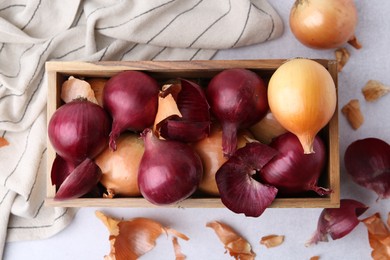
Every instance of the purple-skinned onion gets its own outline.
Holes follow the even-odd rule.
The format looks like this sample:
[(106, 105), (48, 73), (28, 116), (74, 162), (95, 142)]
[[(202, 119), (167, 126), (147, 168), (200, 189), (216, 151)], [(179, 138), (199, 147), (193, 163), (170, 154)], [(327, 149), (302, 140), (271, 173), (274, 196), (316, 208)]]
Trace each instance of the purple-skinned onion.
[(90, 158), (86, 158), (83, 162), (78, 165), (68, 176), (61, 185), (55, 195), (54, 200), (64, 200), (69, 199), (78, 198), (86, 194), (95, 188), (100, 180), (102, 173), (100, 169), (96, 163), (92, 160)]
[(355, 141), (347, 147), (344, 157), (345, 166), (348, 173), (356, 183), (364, 187), (373, 191), (378, 195), (378, 199), (383, 199), (390, 198), (390, 145), (381, 139), (375, 138), (367, 138)]
[(261, 215), (264, 211), (274, 200), (278, 191), (275, 187), (262, 183), (255, 179), (256, 173), (262, 169), (277, 153), (276, 150), (268, 146), (258, 142), (247, 143), (243, 148), (237, 149), (233, 155), (220, 167), (216, 174), (216, 180), (222, 203), (229, 209), (236, 213), (242, 213), (246, 216), (257, 217)]
[[(184, 142), (195, 142), (204, 138), (209, 134), (211, 122), (210, 118), (209, 105), (203, 90), (199, 85), (194, 82), (184, 79), (180, 79), (178, 83), (175, 83), (161, 93), (164, 96), (174, 91), (173, 95), (182, 117), (176, 116), (172, 116), (164, 120), (158, 124), (160, 135), (166, 139)], [(171, 90), (171, 88), (175, 88), (175, 90)]]
[(158, 205), (166, 205), (179, 202), (191, 196), (196, 190), (202, 177), (203, 169), (202, 163), (200, 158), (189, 145), (181, 142), (170, 140), (161, 140), (153, 133), (151, 129), (145, 129), (141, 135), (144, 141), (145, 150), (140, 162), (138, 174), (138, 185), (141, 193), (144, 198), (153, 204)]
[(80, 98), (72, 101), (61, 106), (55, 111), (50, 120), (48, 126), (48, 137), (56, 153), (68, 162), (77, 165), (87, 158), (94, 158), (107, 147), (111, 123), (110, 117), (102, 107), (85, 99)]
[(113, 120), (109, 144), (112, 150), (116, 150), (116, 140), (122, 132), (128, 129), (137, 132), (141, 132), (146, 128), (152, 126), (157, 112), (158, 100), (159, 86), (156, 80), (143, 72), (137, 71), (123, 71), (113, 76), (107, 81), (103, 90), (103, 106), (111, 115)]
[(313, 144), (314, 153), (308, 154), (304, 154), (302, 145), (299, 140), (294, 134), (288, 132), (273, 139), (270, 146), (277, 150), (278, 154), (269, 162), (262, 169), (259, 173), (260, 179), (266, 183), (277, 187), (280, 195), (301, 195), (308, 191), (313, 191), (320, 195), (325, 195), (331, 192), (329, 189), (318, 187), (317, 184), (319, 178), (324, 169), (327, 156), (325, 146), (322, 140), (319, 136), (315, 136)]
[(221, 124), (223, 129), (223, 138), (222, 149), (226, 157), (231, 156), (237, 148), (237, 131), (240, 129), (249, 128), (263, 118), (269, 109), (267, 97), (267, 91), (265, 83), (255, 72), (245, 69), (226, 69), (212, 78), (206, 90), (206, 95), (212, 112)]
[(321, 241), (326, 242), (328, 241), (328, 233), (333, 240), (339, 239), (349, 234), (360, 222), (358, 218), (361, 215), (369, 208), (362, 203), (358, 201), (350, 199), (341, 199), (340, 202), (340, 208), (327, 208), (322, 211), (320, 215), (318, 220), (317, 229), (309, 240), (305, 245), (308, 246), (315, 244)]

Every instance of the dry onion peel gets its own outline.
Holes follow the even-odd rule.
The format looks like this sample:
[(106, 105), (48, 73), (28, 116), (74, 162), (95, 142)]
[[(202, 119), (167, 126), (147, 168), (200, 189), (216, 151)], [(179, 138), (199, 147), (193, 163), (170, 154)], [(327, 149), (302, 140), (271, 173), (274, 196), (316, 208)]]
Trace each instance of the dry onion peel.
[(1, 147), (9, 145), (9, 143), (4, 137), (0, 137), (0, 147)]
[[(156, 124), (156, 129), (159, 133), (160, 136), (166, 139), (184, 142), (195, 142), (204, 138), (209, 134), (211, 121), (210, 118), (209, 106), (203, 89), (195, 82), (183, 79), (179, 79), (177, 83), (174, 83), (167, 88), (163, 88), (162, 92), (160, 92), (160, 96), (164, 97), (171, 94), (177, 106), (178, 112), (178, 115), (170, 115), (167, 117)], [(173, 113), (177, 113), (175, 109)]]
[(176, 258), (174, 259), (178, 260), (182, 260), (186, 259), (186, 256), (181, 252), (181, 248), (179, 242), (178, 244), (178, 240), (177, 237), (173, 237), (172, 240), (175, 256)]
[(217, 221), (207, 222), (206, 227), (212, 228), (215, 232), (220, 240), (224, 245), (225, 249), (228, 251), (231, 256), (235, 257), (235, 259), (246, 260), (254, 259), (256, 255), (252, 250), (252, 248), (248, 241), (243, 238), (234, 230), (228, 225), (224, 223)]
[(364, 117), (362, 113), (360, 108), (360, 104), (358, 99), (351, 99), (347, 104), (342, 107), (341, 111), (347, 119), (351, 127), (355, 130), (357, 130), (364, 122)]
[(86, 80), (90, 85), (93, 91), (98, 104), (101, 106), (103, 106), (103, 90), (105, 85), (108, 80), (109, 79), (101, 78), (88, 78), (90, 79), (86, 79)]
[(61, 93), (61, 99), (66, 103), (70, 102), (75, 99), (80, 98), (86, 98), (87, 100), (96, 104), (98, 104), (98, 103), (95, 97), (95, 94), (89, 83), (87, 81), (76, 78), (72, 76), (71, 76), (62, 84)]
[(348, 61), (350, 57), (350, 53), (349, 52), (346, 48), (342, 47), (343, 48), (338, 48), (335, 52), (336, 62), (337, 60), (338, 66), (337, 65), (338, 72), (341, 72), (344, 67)]
[(390, 224), (390, 212), (388, 215), (387, 223), (388, 227), (386, 227), (385, 223), (382, 221), (379, 213), (375, 213), (375, 214), (369, 217), (362, 220), (366, 227), (368, 231), (368, 236), (370, 245), (373, 250), (371, 254), (373, 260), (379, 260), (390, 259), (390, 230), (389, 232)]
[(296, 58), (288, 61), (280, 66), (274, 73), (269, 81), (268, 90), (268, 98), (270, 109), (276, 119), (284, 128), (293, 133), (298, 137), (305, 153), (313, 153), (313, 143), (316, 135), (330, 120), (335, 112), (337, 100), (335, 84), (332, 77), (325, 67), (315, 61), (302, 58)]
[(136, 259), (150, 251), (155, 247), (157, 238), (164, 233), (186, 240), (190, 240), (187, 236), (173, 229), (165, 227), (158, 222), (151, 219), (141, 217), (127, 220), (119, 220), (106, 215), (100, 211), (96, 211), (95, 214), (104, 224), (107, 228), (110, 234), (109, 238), (111, 247), (109, 255), (105, 256), (105, 259), (120, 260)]
[(272, 234), (274, 235), (270, 235), (262, 237), (260, 241), (260, 244), (264, 245), (268, 248), (270, 248), (275, 247), (280, 245), (284, 242), (284, 238), (286, 238), (282, 235), (276, 235)]
[(375, 138), (366, 138), (364, 139), (356, 140), (347, 147), (344, 156), (344, 161), (347, 172), (357, 184), (373, 191), (378, 195), (378, 199), (383, 199), (390, 198), (390, 145), (381, 139)]
[(386, 86), (382, 83), (376, 80), (369, 80), (366, 84), (362, 89), (362, 92), (366, 101), (371, 102), (378, 100), (381, 97), (389, 93), (390, 93), (390, 86)]
[(318, 220), (317, 229), (312, 236), (305, 245), (308, 246), (315, 244), (321, 241), (326, 242), (328, 241), (328, 233), (333, 240), (339, 239), (349, 234), (359, 223), (358, 217), (364, 213), (368, 208), (368, 207), (361, 203), (355, 200), (349, 199), (341, 199), (340, 202), (340, 208), (327, 208), (322, 211)]
[(164, 92), (160, 92), (160, 94), (158, 100), (158, 108), (156, 116), (154, 123), (153, 130), (155, 134), (159, 136), (159, 131), (161, 123), (165, 120), (173, 116), (182, 117), (182, 115), (179, 110), (176, 102), (172, 93), (167, 93), (170, 92), (175, 92), (175, 89), (181, 87), (177, 84), (172, 84), (168, 85), (164, 85), (163, 88)]
[(320, 256), (314, 256), (309, 259), (311, 260), (319, 260), (320, 258)]

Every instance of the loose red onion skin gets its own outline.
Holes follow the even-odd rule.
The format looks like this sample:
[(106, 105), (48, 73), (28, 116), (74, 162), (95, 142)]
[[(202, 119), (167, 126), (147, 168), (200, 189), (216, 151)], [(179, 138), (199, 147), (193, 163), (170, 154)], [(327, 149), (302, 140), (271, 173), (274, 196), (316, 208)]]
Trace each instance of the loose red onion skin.
[(161, 122), (160, 135), (166, 139), (184, 142), (195, 142), (204, 138), (209, 134), (211, 122), (210, 117), (209, 106), (204, 92), (199, 85), (194, 82), (180, 78), (181, 91), (177, 94), (176, 101), (177, 105), (182, 117), (175, 116), (169, 118), (162, 123)]
[(63, 105), (56, 110), (49, 121), (48, 130), (48, 136), (50, 141), (58, 155), (67, 161), (77, 165), (88, 157), (93, 158), (96, 156), (107, 146), (111, 124), (111, 119), (104, 109), (98, 105), (83, 99), (77, 99), (75, 100)]
[(200, 158), (189, 145), (177, 141), (165, 140), (160, 140), (154, 135), (150, 129), (146, 129), (141, 135), (145, 144), (145, 151), (140, 163), (138, 175), (138, 185), (141, 193), (146, 200), (156, 205), (166, 205), (179, 202), (189, 197), (196, 191), (201, 179), (203, 171), (202, 163)]
[(277, 151), (266, 145), (256, 142), (245, 144), (247, 145), (242, 148), (237, 149), (233, 155), (220, 167), (216, 174), (216, 180), (222, 203), (233, 212), (246, 214), (244, 216), (256, 217), (260, 216), (264, 211), (274, 200), (278, 191), (275, 187), (263, 184), (253, 178), (256, 172), (260, 170), (265, 165), (277, 154)]
[(264, 117), (269, 109), (267, 97), (267, 90), (264, 81), (254, 72), (244, 69), (227, 69), (214, 76), (210, 82), (206, 91), (206, 95), (211, 108), (211, 112), (214, 114), (221, 124), (223, 129), (223, 143), (222, 147), (223, 151), (226, 156), (231, 156), (237, 148), (237, 130), (250, 127)]
[(95, 164), (93, 160), (87, 158), (75, 168), (64, 181), (57, 192), (54, 198), (56, 200), (62, 200), (69, 199), (78, 198), (86, 194), (94, 188), (98, 183), (101, 177), (102, 173), (99, 167)]
[(77, 166), (72, 163), (66, 161), (61, 157), (57, 155), (52, 165), (51, 174), (51, 179), (52, 185), (54, 185), (58, 188), (75, 168)]
[(390, 145), (381, 139), (375, 138), (367, 138), (355, 141), (347, 147), (344, 157), (345, 166), (347, 171), (356, 183), (377, 193), (379, 199), (383, 199), (390, 198)]
[(280, 195), (285, 195), (289, 196), (296, 195), (301, 195), (310, 190), (317, 192), (320, 195), (330, 194), (329, 190), (317, 186), (317, 182), (324, 169), (326, 160), (326, 149), (323, 142), (319, 136), (315, 137), (313, 145), (315, 153), (309, 154), (304, 154), (302, 146), (297, 137), (289, 132), (272, 139), (274, 140), (269, 145), (280, 152), (266, 165), (262, 169), (259, 173), (261, 180), (270, 185), (277, 187)]
[(153, 124), (157, 112), (158, 100), (159, 86), (155, 79), (142, 72), (136, 71), (123, 71), (112, 77), (107, 82), (103, 91), (103, 103), (104, 107), (111, 115), (113, 119), (112, 129), (110, 135), (110, 147), (114, 150), (116, 150), (116, 145), (115, 140), (119, 137), (120, 133), (127, 129), (134, 131), (142, 131)]
[(318, 220), (317, 229), (314, 233), (312, 237), (305, 245), (308, 246), (315, 244), (321, 241), (327, 242), (328, 240), (327, 236), (329, 233), (333, 240), (339, 239), (349, 234), (360, 222), (358, 218), (361, 215), (369, 208), (362, 203), (355, 200), (349, 199), (341, 199), (340, 202), (340, 208), (327, 208), (323, 210)]

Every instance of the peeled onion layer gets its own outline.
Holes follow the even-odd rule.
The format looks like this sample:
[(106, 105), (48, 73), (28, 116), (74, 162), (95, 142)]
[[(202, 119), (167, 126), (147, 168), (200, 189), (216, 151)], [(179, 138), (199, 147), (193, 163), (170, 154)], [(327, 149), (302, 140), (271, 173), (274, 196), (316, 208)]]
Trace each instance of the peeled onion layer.
[(157, 112), (158, 102), (159, 86), (156, 80), (145, 73), (138, 71), (123, 71), (113, 76), (107, 81), (103, 90), (103, 106), (111, 115), (113, 120), (109, 144), (112, 149), (116, 151), (116, 140), (123, 131), (130, 130), (137, 132), (141, 132), (146, 128), (152, 126)]
[(364, 213), (368, 208), (367, 206), (360, 202), (352, 199), (340, 199), (340, 208), (325, 208), (321, 213), (318, 220), (317, 229), (309, 240), (305, 245), (308, 246), (315, 244), (321, 241), (326, 242), (328, 241), (328, 233), (333, 240), (339, 239), (349, 234), (360, 222), (358, 217)]
[(313, 144), (314, 153), (308, 154), (303, 154), (303, 149), (298, 138), (293, 134), (288, 132), (273, 139), (270, 146), (278, 151), (278, 154), (269, 162), (263, 167), (259, 173), (260, 179), (270, 185), (277, 187), (279, 191), (278, 195), (286, 196), (303, 195), (309, 191), (313, 191), (322, 196), (330, 193), (330, 190), (322, 187), (318, 187), (317, 184), (319, 177), (324, 170), (327, 157), (325, 145), (320, 137), (316, 135)]
[(144, 198), (153, 204), (158, 205), (166, 205), (179, 202), (191, 196), (197, 189), (201, 179), (203, 171), (202, 163), (200, 158), (188, 144), (171, 140), (161, 140), (153, 133), (151, 129), (145, 129), (141, 135), (144, 141), (145, 147), (145, 151), (141, 159), (138, 174), (138, 185), (141, 193)]
[(203, 90), (199, 85), (194, 82), (184, 79), (180, 79), (178, 83), (174, 84), (170, 87), (163, 91), (162, 96), (166, 96), (170, 93), (172, 94), (176, 102), (178, 108), (182, 116), (173, 116), (167, 118), (158, 124), (160, 135), (166, 139), (184, 142), (195, 142), (204, 138), (209, 134), (211, 121), (210, 118), (209, 105)]
[(260, 182), (254, 178), (257, 172), (261, 170), (272, 158), (276, 156), (277, 152), (276, 150), (266, 145), (256, 142), (246, 144), (243, 148), (237, 149), (233, 155), (220, 167), (216, 174), (216, 180), (222, 202), (227, 208), (236, 213), (243, 213), (245, 216), (256, 217), (260, 216), (264, 211), (273, 201), (277, 195), (278, 189), (272, 186)]
[(78, 198), (86, 194), (92, 190), (98, 183), (101, 177), (102, 173), (100, 169), (94, 161), (88, 158), (86, 158), (83, 162), (78, 165), (67, 177), (59, 188), (54, 198), (56, 200), (63, 200), (67, 199)]
[(61, 157), (57, 155), (56, 156), (53, 162), (51, 170), (51, 181), (52, 185), (54, 185), (58, 188), (75, 168), (76, 166), (72, 163), (70, 163), (65, 160)]
[(381, 139), (375, 138), (365, 138), (352, 142), (347, 148), (344, 157), (345, 166), (348, 173), (356, 183), (377, 193), (379, 199), (383, 199), (390, 198), (390, 145)]
[(246, 69), (226, 69), (214, 76), (209, 83), (206, 92), (207, 99), (210, 105), (211, 112), (218, 120), (221, 124), (223, 129), (223, 138), (222, 149), (226, 157), (231, 156), (237, 148), (237, 133), (239, 129), (249, 128), (265, 116), (268, 110), (267, 90), (264, 80), (254, 72)]

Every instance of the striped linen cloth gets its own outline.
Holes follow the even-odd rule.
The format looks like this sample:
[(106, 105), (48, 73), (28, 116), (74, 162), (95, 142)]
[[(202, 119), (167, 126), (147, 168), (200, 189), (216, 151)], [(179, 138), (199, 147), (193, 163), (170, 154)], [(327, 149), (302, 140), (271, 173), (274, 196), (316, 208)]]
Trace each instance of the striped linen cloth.
[(211, 59), (217, 50), (238, 47), (263, 42), (279, 37), (283, 31), (283, 25), (279, 16), (266, 0), (156, 0), (152, 1), (138, 0), (117, 0), (113, 1), (99, 0), (2, 0), (0, 4), (0, 138), (8, 141), (8, 145), (0, 147), (0, 258), (3, 254), (4, 242), (9, 241), (40, 239), (49, 237), (59, 232), (69, 224), (75, 213), (74, 209), (45, 207), (44, 203), (46, 179), (46, 130), (47, 121), (46, 114), (47, 86), (44, 65), (46, 61), (63, 60), (95, 61), (110, 60), (178, 60)]

